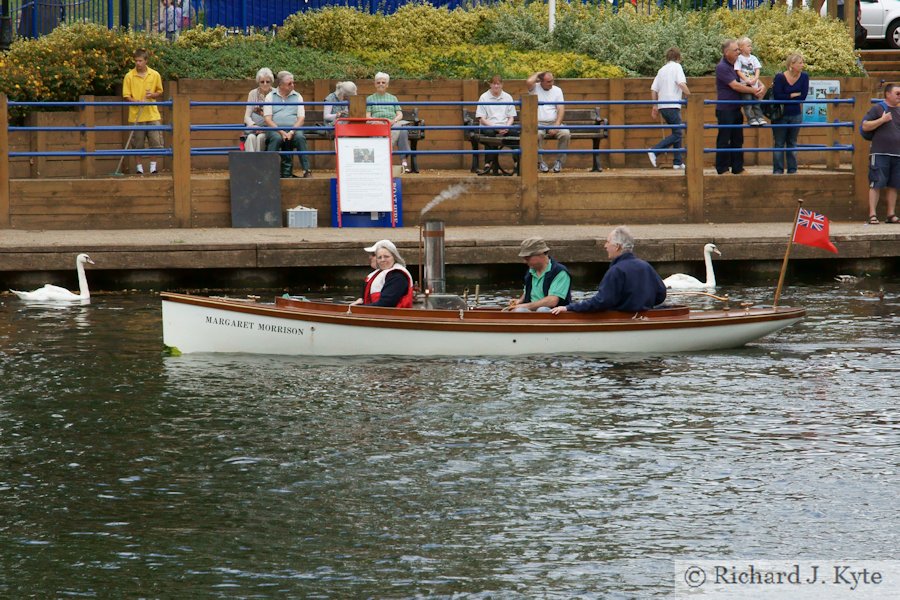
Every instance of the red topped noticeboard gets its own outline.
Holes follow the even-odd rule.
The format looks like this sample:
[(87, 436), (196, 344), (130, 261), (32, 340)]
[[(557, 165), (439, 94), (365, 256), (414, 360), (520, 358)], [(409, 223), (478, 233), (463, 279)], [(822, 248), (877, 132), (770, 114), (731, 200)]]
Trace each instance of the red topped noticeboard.
[(335, 122), (335, 141), (337, 184), (337, 224), (342, 227), (341, 212), (391, 212), (391, 226), (396, 227), (392, 182), (391, 123), (389, 119), (340, 117)]

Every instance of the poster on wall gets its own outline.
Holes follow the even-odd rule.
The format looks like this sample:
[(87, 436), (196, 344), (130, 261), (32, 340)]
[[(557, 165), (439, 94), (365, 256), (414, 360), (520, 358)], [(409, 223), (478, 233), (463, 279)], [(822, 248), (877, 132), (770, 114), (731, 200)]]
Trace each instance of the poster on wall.
[(807, 102), (803, 104), (803, 122), (813, 123), (811, 122), (822, 123), (827, 122), (828, 118), (828, 110), (829, 104), (822, 102), (811, 102), (808, 100), (823, 100), (827, 98), (836, 98), (840, 96), (840, 81), (836, 80), (810, 80)]

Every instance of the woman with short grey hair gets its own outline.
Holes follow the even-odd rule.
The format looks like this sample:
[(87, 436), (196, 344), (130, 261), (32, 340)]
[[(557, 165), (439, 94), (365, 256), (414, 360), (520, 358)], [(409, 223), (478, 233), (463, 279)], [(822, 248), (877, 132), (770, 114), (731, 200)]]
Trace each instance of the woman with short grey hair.
[(349, 102), (349, 97), (357, 95), (357, 86), (351, 81), (343, 81), (337, 83), (334, 91), (325, 98), (324, 102), (333, 104), (325, 104), (323, 113), (324, 123), (331, 126), (337, 117), (349, 117), (349, 105), (341, 104)]
[(256, 73), (256, 81), (259, 86), (249, 92), (244, 117), (244, 124), (251, 128), (244, 131), (244, 149), (248, 152), (264, 151), (266, 147), (266, 131), (253, 132), (258, 128), (265, 127), (265, 122), (263, 114), (263, 103), (266, 97), (273, 89), (274, 75), (269, 68), (263, 67)]
[(392, 128), (392, 143), (397, 146), (398, 152), (402, 157), (401, 165), (404, 172), (410, 172), (407, 160), (410, 150), (408, 130), (398, 128), (407, 126), (409, 122), (403, 120), (403, 113), (396, 96), (387, 92), (390, 76), (383, 72), (377, 72), (374, 79), (375, 93), (366, 97), (368, 118), (384, 118), (390, 120)]

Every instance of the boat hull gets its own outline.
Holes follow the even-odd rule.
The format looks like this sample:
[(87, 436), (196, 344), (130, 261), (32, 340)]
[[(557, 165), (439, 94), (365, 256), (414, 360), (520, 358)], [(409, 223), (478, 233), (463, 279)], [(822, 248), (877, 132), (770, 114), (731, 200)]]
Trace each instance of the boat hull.
[(788, 308), (705, 312), (673, 311), (658, 317), (616, 314), (603, 317), (567, 313), (563, 315), (504, 313), (497, 311), (424, 311), (355, 307), (284, 301), (275, 306), (240, 301), (164, 293), (162, 299), (164, 343), (182, 353), (240, 353), (306, 356), (400, 355), (417, 356), (472, 356), (580, 353), (664, 353), (726, 349), (740, 346), (798, 322), (806, 314), (802, 309)]

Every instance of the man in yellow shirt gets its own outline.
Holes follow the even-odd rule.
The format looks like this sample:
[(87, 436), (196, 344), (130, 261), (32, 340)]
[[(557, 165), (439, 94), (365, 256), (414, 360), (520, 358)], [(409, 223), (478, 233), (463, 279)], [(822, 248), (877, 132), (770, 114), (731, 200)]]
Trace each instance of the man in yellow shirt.
[[(137, 104), (129, 107), (129, 114), (128, 121), (136, 125), (161, 125), (161, 116), (158, 108), (153, 101), (159, 99), (163, 93), (162, 81), (158, 72), (148, 66), (148, 52), (143, 49), (137, 49), (133, 55), (135, 67), (126, 74), (123, 83), (123, 97), (125, 101)], [(151, 149), (163, 149), (163, 141), (162, 130), (135, 130), (132, 135), (132, 147), (138, 149), (144, 148), (146, 138)], [(143, 157), (139, 156), (136, 171), (140, 176), (144, 174), (142, 161)], [(157, 162), (151, 158), (150, 167), (150, 174), (157, 174)]]

